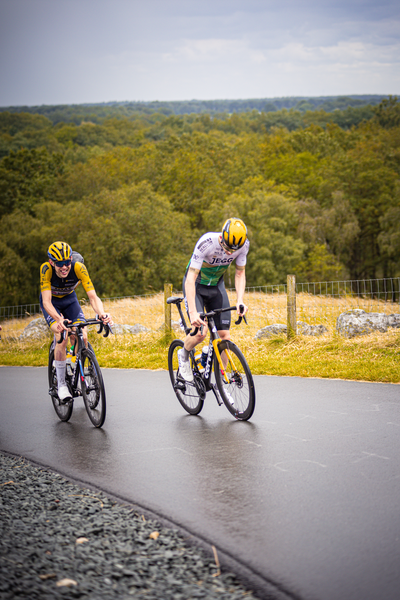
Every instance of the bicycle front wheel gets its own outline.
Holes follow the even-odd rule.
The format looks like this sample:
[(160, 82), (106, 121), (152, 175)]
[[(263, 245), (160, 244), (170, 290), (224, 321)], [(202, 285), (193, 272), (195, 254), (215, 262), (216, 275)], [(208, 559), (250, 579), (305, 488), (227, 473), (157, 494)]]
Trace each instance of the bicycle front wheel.
[(194, 371), (194, 376), (195, 380), (191, 383), (186, 382), (179, 374), (178, 358), (177, 353), (184, 345), (182, 340), (173, 340), (169, 348), (168, 357), (168, 365), (171, 382), (175, 393), (181, 405), (190, 415), (198, 415), (202, 409), (204, 404), (205, 390), (203, 381), (200, 375)]
[(81, 389), (87, 413), (92, 423), (95, 427), (100, 428), (104, 423), (106, 415), (106, 397), (102, 374), (93, 350), (89, 347), (82, 350), (81, 358), (84, 375), (84, 380), (81, 379)]
[(53, 341), (50, 346), (49, 352), (48, 371), (49, 393), (51, 395), (52, 401), (55, 411), (57, 415), (61, 421), (66, 422), (70, 419), (73, 411), (73, 401), (71, 400), (65, 403), (61, 402), (58, 396), (58, 385), (56, 369), (54, 365), (54, 346)]
[(248, 420), (253, 414), (255, 407), (255, 389), (252, 375), (250, 369), (244, 356), (238, 347), (232, 341), (222, 341), (218, 345), (221, 356), (225, 349), (231, 356), (231, 360), (229, 360), (225, 370), (228, 379), (228, 383), (221, 372), (219, 364), (215, 356), (214, 370), (218, 389), (225, 404), (230, 413), (240, 420)]

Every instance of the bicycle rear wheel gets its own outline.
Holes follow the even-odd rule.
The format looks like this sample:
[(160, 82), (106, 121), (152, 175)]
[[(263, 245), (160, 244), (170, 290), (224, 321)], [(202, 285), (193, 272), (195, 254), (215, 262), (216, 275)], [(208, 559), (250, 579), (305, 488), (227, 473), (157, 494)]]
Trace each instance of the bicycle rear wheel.
[(84, 376), (84, 382), (81, 378), (81, 389), (87, 413), (92, 423), (95, 427), (100, 428), (104, 423), (106, 415), (106, 397), (102, 374), (93, 350), (90, 348), (84, 348), (81, 355), (82, 365)]
[(221, 354), (225, 350), (231, 353), (234, 368), (229, 360), (225, 371), (229, 381), (227, 384), (222, 374), (216, 356), (215, 359), (214, 370), (218, 389), (225, 404), (230, 413), (240, 420), (247, 420), (252, 416), (255, 406), (255, 391), (253, 379), (250, 369), (244, 356), (238, 347), (232, 341), (221, 341), (218, 347)]
[(203, 407), (206, 392), (203, 381), (199, 373), (194, 372), (194, 379), (193, 383), (189, 383), (183, 380), (179, 373), (178, 358), (177, 353), (184, 345), (182, 340), (173, 340), (169, 348), (168, 357), (168, 365), (171, 382), (175, 393), (181, 405), (189, 414), (194, 415), (199, 414)]
[(58, 385), (56, 369), (54, 365), (54, 342), (52, 342), (50, 346), (49, 353), (48, 370), (49, 392), (51, 396), (53, 405), (56, 413), (60, 420), (64, 422), (68, 421), (72, 415), (73, 409), (73, 400), (68, 400), (70, 401), (64, 403), (59, 400), (58, 393)]

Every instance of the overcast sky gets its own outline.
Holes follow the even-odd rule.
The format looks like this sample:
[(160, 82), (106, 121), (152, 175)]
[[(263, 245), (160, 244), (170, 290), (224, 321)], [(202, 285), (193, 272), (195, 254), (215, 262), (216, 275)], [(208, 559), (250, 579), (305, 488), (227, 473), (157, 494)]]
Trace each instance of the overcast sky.
[(0, 0), (0, 106), (87, 103), (143, 100), (237, 99), (358, 94), (385, 94), (400, 95), (400, 0)]

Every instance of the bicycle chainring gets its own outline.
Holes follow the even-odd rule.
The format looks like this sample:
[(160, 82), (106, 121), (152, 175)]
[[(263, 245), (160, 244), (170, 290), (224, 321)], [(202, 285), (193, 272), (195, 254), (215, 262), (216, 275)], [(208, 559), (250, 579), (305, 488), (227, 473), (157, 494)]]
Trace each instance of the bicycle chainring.
[(194, 383), (197, 391), (201, 399), (204, 400), (206, 396), (206, 389), (205, 384), (203, 378), (200, 373), (193, 372), (194, 378)]

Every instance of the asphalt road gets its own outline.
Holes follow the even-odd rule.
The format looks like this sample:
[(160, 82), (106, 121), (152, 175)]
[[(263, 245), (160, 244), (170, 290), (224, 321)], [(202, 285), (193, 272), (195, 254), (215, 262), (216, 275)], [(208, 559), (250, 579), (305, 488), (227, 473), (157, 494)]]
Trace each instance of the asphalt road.
[(208, 394), (202, 413), (196, 417), (187, 415), (174, 396), (167, 373), (138, 370), (103, 370), (107, 394), (107, 417), (103, 430), (94, 429), (86, 414), (81, 400), (76, 401), (70, 423), (60, 423), (54, 411), (47, 390), (47, 372), (46, 368), (0, 367), (0, 449), (20, 455), (142, 507), (182, 527), (207, 543), (215, 545), (222, 558), (232, 561), (265, 597), (319, 600), (398, 600), (400, 596), (400, 385), (262, 376), (255, 377), (257, 398), (255, 412), (250, 422), (238, 422)]

